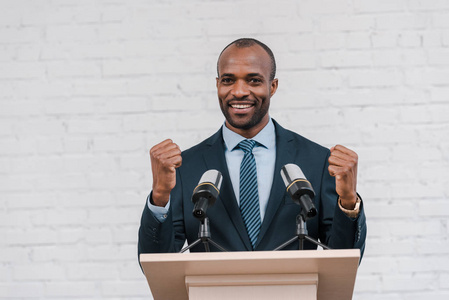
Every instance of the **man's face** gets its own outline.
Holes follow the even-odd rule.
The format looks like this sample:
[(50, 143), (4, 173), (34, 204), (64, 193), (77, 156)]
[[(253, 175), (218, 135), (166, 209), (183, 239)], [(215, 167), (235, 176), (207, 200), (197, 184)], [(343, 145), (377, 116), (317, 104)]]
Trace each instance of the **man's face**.
[(277, 89), (277, 78), (270, 82), (271, 65), (271, 61), (269, 56), (262, 47), (257, 44), (249, 47), (239, 48), (234, 45), (229, 46), (222, 54), (219, 60), (218, 67), (217, 90), (220, 107), (226, 119), (226, 126), (232, 130), (248, 138), (255, 136), (268, 122), (269, 118), (268, 112), (270, 103), (270, 99)]

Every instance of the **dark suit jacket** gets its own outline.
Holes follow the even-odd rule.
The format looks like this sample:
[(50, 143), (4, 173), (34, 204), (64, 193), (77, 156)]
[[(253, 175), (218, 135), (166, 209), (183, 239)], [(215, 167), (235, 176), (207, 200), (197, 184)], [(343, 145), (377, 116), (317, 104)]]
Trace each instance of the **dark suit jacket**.
[[(290, 162), (298, 165), (312, 185), (316, 194), (314, 202), (318, 212), (317, 216), (307, 222), (308, 234), (333, 248), (360, 248), (363, 254), (366, 234), (365, 216), (362, 204), (360, 213), (356, 219), (350, 218), (340, 210), (337, 204), (338, 195), (335, 190), (335, 179), (329, 175), (328, 164), (329, 150), (299, 135), (285, 129), (274, 121), (276, 133), (276, 158), (274, 179), (267, 207), (256, 246), (256, 250), (272, 250), (296, 235), (296, 218), (301, 208), (292, 201), (280, 176), (280, 168)], [(138, 249), (139, 253), (177, 252), (181, 249), (186, 238), (189, 244), (198, 239), (199, 221), (192, 216), (193, 205), (191, 196), (203, 173), (210, 169), (219, 170), (224, 177), (219, 197), (214, 205), (210, 207), (207, 212), (210, 222), (211, 238), (220, 245), (231, 251), (251, 251), (252, 247), (236, 201), (228, 171), (224, 153), (225, 148), (221, 128), (216, 134), (182, 153), (183, 162), (181, 167), (177, 169), (177, 183), (171, 194), (171, 205), (165, 222), (159, 222), (145, 204), (140, 226)], [(191, 249), (192, 252), (205, 250), (201, 243)], [(304, 247), (309, 250), (317, 247), (306, 240)], [(296, 242), (285, 249), (298, 249), (300, 243)], [(211, 251), (218, 251), (215, 247), (211, 246)]]

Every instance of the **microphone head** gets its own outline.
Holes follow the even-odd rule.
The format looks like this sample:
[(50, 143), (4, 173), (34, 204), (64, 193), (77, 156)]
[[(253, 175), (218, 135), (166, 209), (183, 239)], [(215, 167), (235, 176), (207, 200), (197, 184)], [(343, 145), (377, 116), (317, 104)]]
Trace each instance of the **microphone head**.
[(299, 179), (307, 179), (298, 165), (289, 163), (291, 164), (289, 164), (284, 165), (281, 169), (281, 176), (283, 180), (286, 187), (288, 187), (294, 180)]
[(218, 189), (216, 190), (220, 190), (223, 178), (223, 177), (220, 171), (212, 169), (205, 172), (200, 179), (200, 180), (198, 184), (199, 185), (206, 183), (209, 183), (213, 185)]
[(318, 213), (312, 201), (315, 195), (313, 188), (309, 181), (306, 178), (301, 169), (297, 165), (293, 164), (285, 164), (281, 169), (281, 176), (284, 182), (287, 191), (290, 195), (293, 201), (302, 207), (301, 214), (304, 215), (304, 219), (312, 218)]
[(219, 195), (219, 190), (220, 190), (223, 178), (221, 172), (214, 170), (207, 170), (202, 176), (196, 188), (194, 189), (192, 197), (192, 202), (194, 203), (194, 207), (193, 214), (196, 218), (201, 219), (205, 218), (208, 207), (214, 204)]

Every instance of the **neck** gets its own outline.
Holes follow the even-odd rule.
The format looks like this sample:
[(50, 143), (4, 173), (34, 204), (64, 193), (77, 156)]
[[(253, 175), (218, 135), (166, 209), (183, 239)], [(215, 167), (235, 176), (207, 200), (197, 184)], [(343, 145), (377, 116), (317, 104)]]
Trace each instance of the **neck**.
[(261, 122), (252, 127), (248, 129), (243, 129), (234, 127), (228, 123), (228, 121), (225, 122), (226, 127), (236, 133), (246, 138), (246, 139), (250, 139), (256, 136), (268, 123), (269, 119), (268, 114), (267, 117), (261, 120)]

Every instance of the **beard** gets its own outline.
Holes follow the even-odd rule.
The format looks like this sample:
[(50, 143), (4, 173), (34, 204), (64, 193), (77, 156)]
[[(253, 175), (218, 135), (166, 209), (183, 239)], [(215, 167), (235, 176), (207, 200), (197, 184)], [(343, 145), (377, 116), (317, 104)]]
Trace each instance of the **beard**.
[(253, 114), (248, 118), (248, 116), (241, 115), (241, 117), (238, 115), (232, 115), (229, 111), (229, 105), (220, 100), (220, 107), (223, 114), (226, 120), (232, 127), (244, 130), (250, 129), (259, 124), (268, 113), (269, 107), (269, 99), (263, 99), (260, 107), (254, 106), (255, 110)]

